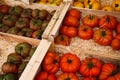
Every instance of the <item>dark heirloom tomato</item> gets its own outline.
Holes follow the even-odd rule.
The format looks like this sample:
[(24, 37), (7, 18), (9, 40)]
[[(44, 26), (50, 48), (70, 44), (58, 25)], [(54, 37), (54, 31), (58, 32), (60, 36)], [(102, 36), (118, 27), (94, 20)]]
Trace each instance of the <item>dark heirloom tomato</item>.
[(98, 25), (99, 21), (98, 17), (95, 15), (88, 15), (84, 17), (83, 16), (82, 23), (85, 25), (87, 25), (93, 28), (94, 27), (96, 27)]
[(0, 5), (0, 12), (2, 12), (4, 14), (8, 14), (10, 7), (11, 6), (5, 5)]
[(85, 25), (81, 25), (83, 26), (80, 26), (78, 32), (78, 36), (83, 39), (87, 40), (91, 38), (92, 38), (93, 34), (93, 31), (91, 27)]
[(36, 76), (34, 80), (57, 80), (54, 74), (51, 74), (45, 71), (41, 72), (39, 72)]
[(78, 19), (76, 17), (70, 16), (66, 16), (63, 21), (63, 25), (69, 26), (78, 27), (80, 23)]
[(72, 73), (60, 73), (62, 74), (58, 75), (57, 80), (79, 80), (78, 76), (76, 74)]
[(73, 73), (78, 71), (80, 66), (80, 61), (79, 56), (78, 58), (75, 54), (69, 53), (67, 53), (63, 55), (60, 60), (60, 67), (63, 72), (73, 72)]
[(107, 29), (98, 29), (94, 31), (93, 37), (94, 41), (101, 45), (106, 46), (110, 44), (112, 40), (113, 36), (113, 34), (111, 30)]
[(61, 33), (69, 37), (73, 37), (77, 36), (77, 29), (74, 27), (62, 26), (61, 25), (60, 32)]
[(95, 78), (91, 77), (87, 77), (83, 78), (83, 80), (97, 80)]
[(99, 23), (99, 27), (102, 28), (108, 29), (112, 29), (116, 28), (117, 24), (117, 21), (115, 17), (113, 16), (108, 15), (104, 15), (100, 20)]
[(66, 46), (70, 44), (70, 38), (68, 36), (64, 35), (58, 35), (55, 39), (55, 43), (58, 44), (60, 44)]
[(99, 59), (95, 58), (85, 58), (81, 63), (80, 69), (79, 70), (80, 74), (86, 77), (95, 77), (99, 75), (101, 69), (102, 63)]
[(99, 76), (99, 80), (120, 80), (120, 71), (117, 67), (117, 66), (112, 63), (106, 63), (102, 66), (102, 70)]
[(47, 53), (42, 62), (42, 68), (46, 71), (50, 73), (56, 73), (59, 69), (59, 56), (53, 52), (47, 52)]
[(75, 9), (72, 9), (68, 10), (68, 11), (66, 15), (67, 16), (71, 16), (75, 17), (79, 20), (81, 17), (81, 12)]

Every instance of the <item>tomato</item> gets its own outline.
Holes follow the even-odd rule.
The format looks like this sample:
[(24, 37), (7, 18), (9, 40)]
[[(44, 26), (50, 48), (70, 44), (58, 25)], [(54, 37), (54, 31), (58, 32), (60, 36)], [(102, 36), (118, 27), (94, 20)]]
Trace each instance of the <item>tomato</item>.
[(77, 72), (79, 70), (80, 64), (80, 59), (74, 54), (71, 53), (67, 53), (63, 55), (60, 60), (60, 67), (63, 72)]
[(120, 34), (117, 34), (115, 37), (115, 38), (120, 40)]
[(99, 80), (120, 80), (120, 72), (117, 68), (117, 66), (112, 63), (106, 63), (102, 66), (102, 70), (99, 76)]
[(86, 77), (95, 77), (99, 75), (101, 69), (102, 63), (99, 59), (95, 58), (85, 58), (81, 63), (80, 69), (79, 70), (80, 74)]
[(42, 62), (42, 66), (44, 70), (50, 73), (56, 73), (59, 69), (59, 56), (53, 52), (47, 52), (47, 53)]
[(80, 26), (78, 32), (78, 36), (83, 39), (87, 40), (91, 38), (92, 38), (93, 34), (93, 31), (91, 27), (85, 25), (81, 25), (83, 26)]
[(3, 69), (1, 70), (5, 73), (17, 73), (18, 72), (18, 68), (17, 67), (14, 63), (8, 62), (4, 62), (1, 68)]
[(58, 75), (57, 80), (79, 80), (78, 76), (76, 74), (72, 73), (60, 73), (62, 74)]
[(61, 33), (69, 37), (73, 37), (77, 36), (77, 29), (74, 27), (62, 26), (61, 25), (60, 32)]
[(78, 19), (76, 17), (70, 16), (66, 16), (63, 21), (63, 25), (69, 26), (78, 27), (80, 23)]
[(98, 26), (99, 20), (97, 16), (95, 15), (88, 15), (84, 17), (83, 16), (82, 22), (83, 24), (89, 26), (93, 28), (94, 27)]
[(34, 80), (57, 80), (54, 74), (49, 73), (45, 71), (41, 71), (43, 72), (39, 72), (36, 76)]
[(116, 28), (117, 24), (117, 21), (115, 17), (113, 16), (108, 15), (104, 15), (100, 20), (99, 23), (99, 27), (102, 28), (108, 29), (112, 29)]
[(96, 10), (100, 10), (101, 6), (100, 2), (96, 1), (97, 2), (94, 2), (90, 4), (85, 5), (85, 8)]
[(115, 38), (111, 41), (111, 47), (115, 50), (119, 50), (120, 48), (120, 40)]
[(39, 39), (41, 39), (41, 37), (43, 33), (43, 31), (38, 29), (39, 30), (34, 31), (32, 34), (32, 38)]
[(98, 1), (96, 0), (84, 0), (84, 5), (87, 5), (92, 4)]
[(11, 6), (5, 5), (1, 5), (0, 8), (0, 12), (2, 12), (4, 14), (8, 14), (10, 7)]
[(83, 80), (97, 80), (95, 78), (91, 77), (87, 77), (83, 78)]
[(119, 23), (116, 28), (116, 31), (119, 35), (120, 31), (120, 23)]
[(70, 38), (68, 36), (64, 35), (58, 35), (55, 39), (55, 43), (58, 44), (60, 44), (66, 46), (70, 44)]
[(53, 52), (47, 52), (47, 53), (42, 62), (42, 68), (46, 71), (50, 73), (56, 73), (59, 69), (59, 56)]
[(70, 9), (69, 11), (68, 9), (66, 16), (71, 16), (75, 17), (79, 20), (81, 17), (81, 12), (75, 9)]
[(96, 29), (94, 32), (93, 36), (93, 40), (99, 44), (105, 46), (109, 45), (111, 43), (113, 36), (113, 34), (111, 30), (105, 29)]

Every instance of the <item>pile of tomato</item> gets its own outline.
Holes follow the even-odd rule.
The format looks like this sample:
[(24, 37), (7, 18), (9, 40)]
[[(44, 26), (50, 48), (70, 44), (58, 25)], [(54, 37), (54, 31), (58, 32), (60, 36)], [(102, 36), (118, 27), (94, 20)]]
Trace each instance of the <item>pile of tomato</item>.
[(117, 18), (113, 16), (108, 14), (108, 15), (106, 14), (100, 18), (96, 15), (92, 14), (89, 14), (81, 18), (81, 15), (82, 13), (76, 9), (72, 9), (74, 8), (70, 9), (69, 9), (66, 14), (59, 31), (60, 33), (55, 39), (55, 43), (57, 44), (61, 44), (67, 46), (70, 44), (70, 39), (77, 36), (81, 39), (87, 40), (91, 39), (95, 40), (93, 41), (99, 44), (99, 45), (106, 46), (110, 46), (115, 50), (119, 50), (120, 48), (120, 22), (116, 19)]
[(39, 71), (37, 75), (36, 75), (34, 80), (81, 80), (79, 79), (84, 80), (97, 80), (95, 79), (104, 80), (120, 80), (120, 67), (117, 65), (110, 62), (105, 63), (99, 59), (97, 58), (91, 57), (93, 58), (87, 57), (85, 59), (81, 60), (80, 59), (76, 54), (68, 53), (62, 54), (64, 55), (60, 56), (54, 52), (47, 52), (47, 53), (43, 60), (41, 64), (41, 68), (40, 73)]

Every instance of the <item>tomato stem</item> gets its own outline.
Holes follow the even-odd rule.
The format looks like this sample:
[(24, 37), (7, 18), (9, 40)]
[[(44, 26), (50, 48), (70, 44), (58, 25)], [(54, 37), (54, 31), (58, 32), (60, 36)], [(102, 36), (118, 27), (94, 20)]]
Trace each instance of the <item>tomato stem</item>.
[(88, 28), (86, 26), (83, 30), (83, 31), (87, 31)]
[(103, 37), (106, 36), (106, 32), (104, 31), (102, 31), (102, 35)]
[(65, 80), (70, 80), (70, 78), (66, 78)]
[(87, 65), (90, 70), (93, 66), (94, 66), (92, 62), (90, 61)]
[(120, 5), (116, 4), (115, 3), (115, 7), (118, 7)]
[(110, 21), (109, 15), (106, 19), (106, 22), (109, 23)]
[(68, 59), (67, 61), (68, 63), (72, 63), (72, 60)]
[(92, 20), (93, 20), (94, 16), (93, 15), (89, 15), (89, 19)]
[(53, 62), (55, 64), (58, 62), (55, 58)]
[(60, 40), (63, 41), (64, 41), (64, 37), (61, 35)]
[(89, 9), (92, 9), (92, 5), (90, 3), (89, 5)]
[(92, 1), (88, 0), (88, 4)]

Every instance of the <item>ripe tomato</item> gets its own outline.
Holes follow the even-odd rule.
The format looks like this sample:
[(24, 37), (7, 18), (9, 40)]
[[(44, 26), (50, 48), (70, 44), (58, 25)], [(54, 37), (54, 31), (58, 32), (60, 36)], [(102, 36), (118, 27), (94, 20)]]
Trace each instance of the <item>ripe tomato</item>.
[(99, 23), (99, 27), (102, 28), (108, 29), (112, 29), (116, 28), (117, 24), (117, 21), (115, 17), (113, 16), (108, 15), (104, 15), (100, 20)]
[(77, 72), (80, 66), (80, 60), (75, 54), (69, 53), (67, 53), (63, 55), (60, 60), (60, 67), (63, 72)]
[(68, 36), (64, 35), (58, 35), (55, 39), (55, 43), (58, 44), (60, 44), (66, 46), (70, 44), (70, 38)]
[(45, 71), (41, 71), (43, 72), (39, 72), (36, 76), (34, 80), (57, 80), (57, 79), (54, 74), (51, 74)]
[(99, 59), (95, 58), (85, 58), (81, 63), (80, 69), (79, 70), (80, 74), (86, 77), (95, 77), (99, 75), (101, 69), (102, 63)]
[(82, 22), (83, 24), (89, 26), (93, 28), (94, 27), (98, 26), (99, 20), (97, 16), (95, 15), (88, 15), (84, 17), (83, 16)]
[(119, 50), (120, 48), (120, 39), (114, 38), (111, 42), (111, 47), (115, 50)]
[(47, 52), (47, 53), (42, 62), (42, 68), (46, 71), (50, 73), (56, 73), (58, 71), (59, 67), (59, 56), (53, 52)]
[(78, 76), (76, 74), (72, 73), (60, 73), (62, 74), (58, 75), (57, 80), (79, 80)]
[(93, 34), (93, 31), (91, 27), (85, 25), (81, 25), (83, 26), (80, 26), (78, 32), (78, 36), (83, 39), (87, 40), (91, 38), (92, 38)]
[(8, 14), (10, 7), (11, 6), (5, 5), (1, 5), (0, 8), (0, 12), (2, 12), (4, 14)]
[(111, 30), (107, 29), (96, 29), (94, 32), (93, 36), (93, 40), (99, 44), (105, 46), (109, 45), (111, 43), (113, 36), (113, 34)]
[(87, 77), (83, 78), (83, 80), (97, 80), (95, 78), (91, 77)]
[(117, 70), (117, 66), (112, 63), (106, 63), (102, 66), (102, 70), (99, 76), (99, 80), (120, 80), (120, 72), (118, 68)]
[(76, 17), (70, 16), (66, 16), (63, 21), (63, 25), (69, 26), (78, 27), (80, 23), (78, 19)]
[(79, 20), (81, 17), (81, 12), (75, 9), (70, 9), (69, 11), (68, 9), (66, 16), (71, 16), (75, 17)]
[(120, 34), (117, 34), (115, 37), (115, 38), (120, 40)]
[(65, 35), (70, 37), (74, 37), (77, 36), (77, 29), (74, 27), (62, 26), (61, 25), (60, 32), (61, 33)]
[(120, 23), (119, 23), (116, 28), (116, 31), (119, 35), (120, 31)]

